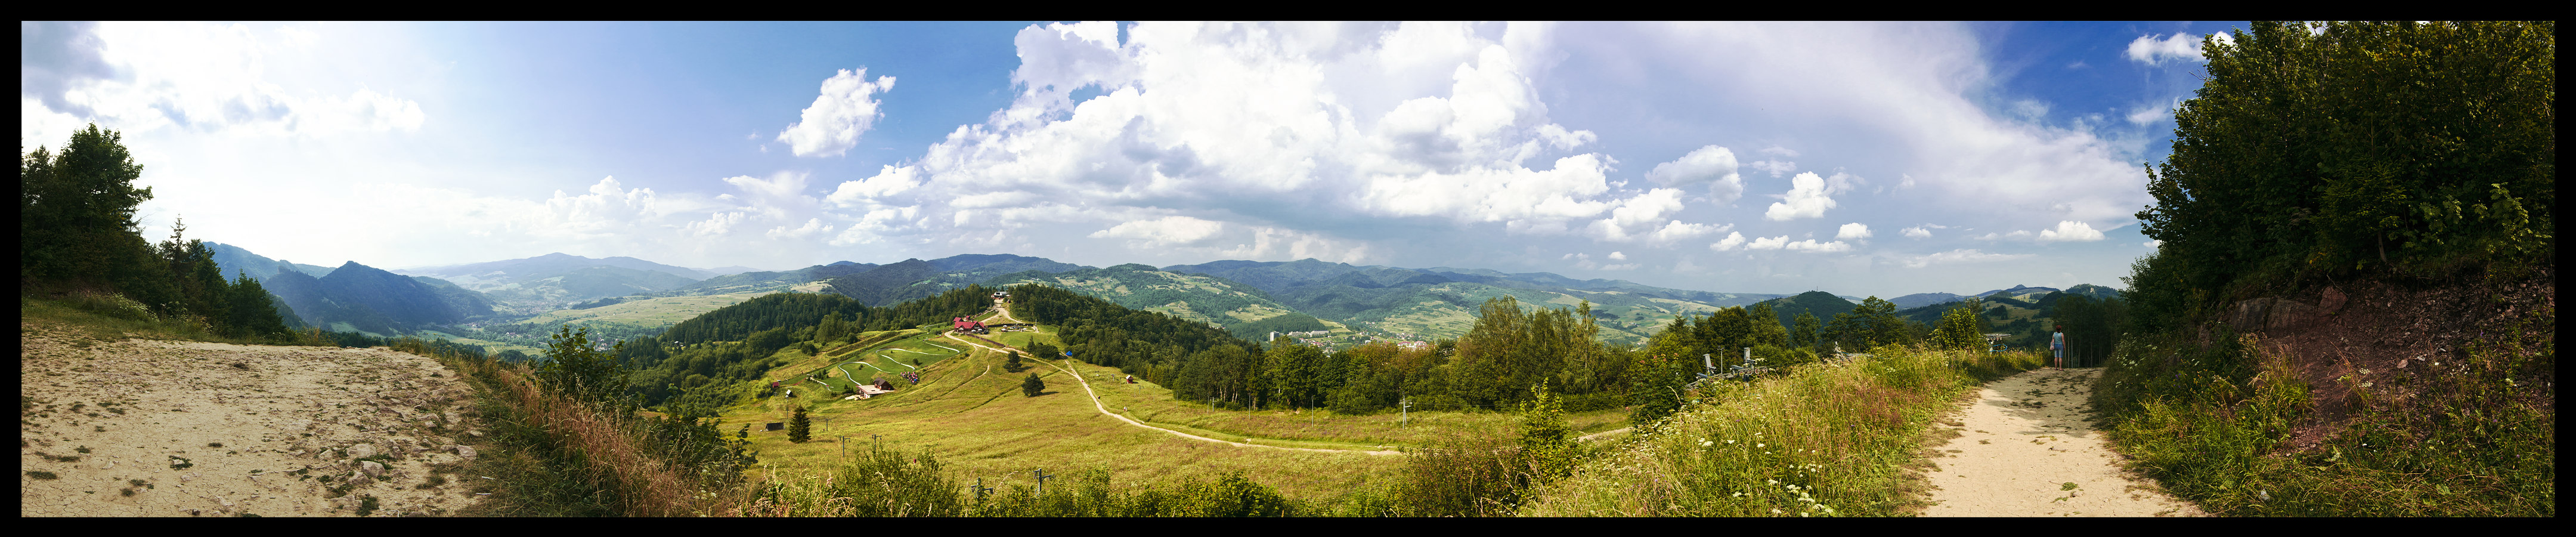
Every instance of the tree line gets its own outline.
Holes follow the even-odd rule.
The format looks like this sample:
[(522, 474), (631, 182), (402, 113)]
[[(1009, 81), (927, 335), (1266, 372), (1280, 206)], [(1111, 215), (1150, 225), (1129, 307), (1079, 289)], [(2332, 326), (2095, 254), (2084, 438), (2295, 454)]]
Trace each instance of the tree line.
[(40, 146), (21, 155), (21, 294), (63, 297), (86, 295), (106, 304), (130, 303), (138, 307), (101, 309), (113, 315), (139, 317), (202, 327), (222, 337), (280, 342), (307, 341), (291, 332), (302, 324), (292, 311), (246, 273), (227, 280), (213, 259), (213, 250), (202, 241), (184, 238), (185, 222), (174, 222), (171, 238), (156, 245), (143, 238), (135, 208), (154, 197), (150, 187), (135, 187), (144, 170), (121, 143), (121, 133), (92, 125), (75, 133), (58, 152)]

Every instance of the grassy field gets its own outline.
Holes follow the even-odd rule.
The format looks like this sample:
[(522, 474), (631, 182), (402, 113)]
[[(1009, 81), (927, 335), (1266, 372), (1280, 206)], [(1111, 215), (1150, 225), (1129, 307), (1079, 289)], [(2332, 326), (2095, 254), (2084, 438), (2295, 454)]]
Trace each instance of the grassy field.
[[(751, 441), (763, 464), (752, 477), (759, 479), (798, 479), (821, 475), (845, 461), (844, 448), (855, 454), (874, 445), (907, 451), (926, 450), (942, 458), (946, 470), (967, 480), (984, 479), (987, 485), (1029, 484), (1034, 469), (1065, 476), (1100, 468), (1122, 483), (1164, 483), (1187, 479), (1205, 479), (1235, 471), (1296, 497), (1331, 498), (1401, 465), (1400, 457), (1239, 447), (1187, 439), (1126, 424), (1095, 412), (1079, 386), (1058, 369), (1030, 363), (1049, 387), (1040, 397), (1024, 397), (1019, 386), (1027, 373), (1005, 373), (1001, 355), (971, 348), (963, 355), (926, 363), (924, 384), (867, 400), (772, 398), (734, 407), (722, 416), (726, 431), (752, 425)], [(762, 423), (787, 421), (796, 405), (809, 405), (815, 442), (789, 443), (784, 432), (763, 431)]]
[(1517, 511), (1522, 516), (1890, 516), (1904, 514), (1922, 484), (1906, 479), (1902, 465), (1918, 460), (1926, 428), (1961, 395), (1992, 379), (2037, 367), (2038, 357), (2027, 353), (2000, 354), (1910, 350), (1893, 346), (1876, 349), (1876, 358), (1799, 366), (1753, 383), (1720, 383), (1692, 395), (1699, 401), (1673, 417), (1618, 442), (1577, 467), (1572, 475), (1543, 488)]

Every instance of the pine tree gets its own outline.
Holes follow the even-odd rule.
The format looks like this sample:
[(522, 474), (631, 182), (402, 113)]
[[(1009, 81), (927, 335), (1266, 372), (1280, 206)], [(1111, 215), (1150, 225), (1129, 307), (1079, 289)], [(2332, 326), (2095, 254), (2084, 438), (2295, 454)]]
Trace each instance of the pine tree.
[(788, 439), (794, 443), (801, 443), (806, 442), (811, 439), (810, 422), (806, 409), (800, 406), (795, 409), (788, 427)]
[(1017, 372), (1021, 371), (1026, 367), (1023, 363), (1020, 354), (1016, 351), (1010, 351), (1006, 362), (1004, 365), (1007, 372)]
[(1037, 373), (1033, 372), (1023, 379), (1022, 388), (1026, 397), (1035, 397), (1041, 394), (1046, 386)]

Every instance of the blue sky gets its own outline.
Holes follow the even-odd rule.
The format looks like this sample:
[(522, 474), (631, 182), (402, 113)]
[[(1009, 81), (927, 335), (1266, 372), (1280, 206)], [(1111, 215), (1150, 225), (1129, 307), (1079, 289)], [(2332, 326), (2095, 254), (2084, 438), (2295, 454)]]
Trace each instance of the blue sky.
[(184, 216), (193, 235), (301, 263), (420, 267), (542, 255), (631, 256), (684, 266), (783, 269), (841, 260), (881, 263), (968, 253), (1017, 253), (1091, 265), (1317, 258), (1360, 264), (1537, 271), (1712, 291), (1882, 295), (2118, 282), (2132, 260), (2151, 251), (2130, 216), (2146, 201), (2141, 164), (2163, 158), (2172, 130), (2169, 108), (2198, 86), (2200, 38), (2243, 22), (1790, 24), (1721, 23), (1052, 23), (826, 24), (22, 23), (21, 147), (58, 146), (85, 123), (123, 131), (157, 197), (141, 211), (150, 237)]

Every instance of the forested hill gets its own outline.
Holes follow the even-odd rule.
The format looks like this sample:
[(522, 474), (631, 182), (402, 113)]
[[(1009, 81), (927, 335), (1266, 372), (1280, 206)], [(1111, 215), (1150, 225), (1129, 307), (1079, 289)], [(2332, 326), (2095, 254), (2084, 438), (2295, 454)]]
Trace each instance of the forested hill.
[(1177, 274), (1137, 263), (1097, 269), (1081, 269), (1054, 273), (1032, 270), (998, 276), (986, 281), (989, 286), (1013, 286), (1032, 283), (1061, 288), (1097, 297), (1131, 309), (1164, 313), (1185, 320), (1221, 327), (1236, 337), (1254, 341), (1266, 339), (1269, 332), (1295, 332), (1325, 330), (1331, 328), (1313, 317), (1277, 303), (1261, 290), (1223, 278), (1201, 274)]
[(1641, 341), (1676, 316), (1708, 313), (1725, 306), (1747, 304), (1781, 295), (1724, 293), (1659, 288), (1618, 280), (1577, 280), (1547, 273), (1512, 274), (1483, 269), (1413, 269), (1378, 266), (1359, 266), (1308, 259), (1290, 262), (1225, 261), (1165, 267), (1164, 271), (1181, 274), (1204, 274), (1247, 284), (1268, 293), (1277, 303), (1320, 320), (1405, 339), (1428, 340), (1462, 337), (1472, 326), (1477, 312), (1487, 300), (1508, 296), (1526, 307), (1572, 307), (1591, 301), (1604, 340), (1622, 343)]
[(772, 357), (792, 346), (809, 355), (826, 345), (853, 341), (863, 332), (940, 326), (954, 317), (967, 316), (989, 309), (995, 289), (973, 285), (886, 307), (872, 307), (849, 297), (827, 293), (775, 293), (715, 310), (677, 324), (659, 335), (624, 340), (618, 356), (637, 372), (629, 377), (630, 386), (650, 404), (670, 404), (675, 407), (703, 409), (730, 405), (735, 392), (708, 390), (673, 403), (684, 391), (701, 387), (740, 388), (740, 384), (757, 379), (779, 363)]
[(366, 332), (381, 335), (401, 334), (436, 324), (456, 323), (493, 314), (493, 304), (481, 294), (433, 279), (402, 276), (350, 261), (319, 279), (297, 271), (280, 271), (267, 280), (267, 289), (293, 308), (306, 323), (333, 331)]
[(264, 281), (282, 270), (298, 272), (317, 278), (327, 275), (333, 270), (329, 267), (296, 263), (264, 257), (237, 246), (207, 241), (206, 246), (214, 253), (213, 260), (221, 269), (225, 277), (244, 275)]

